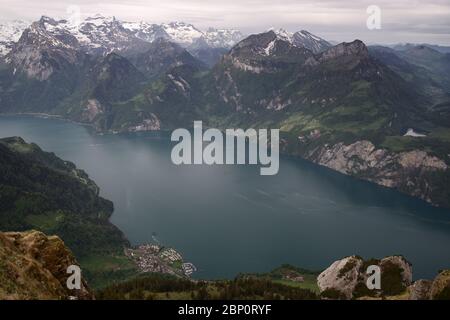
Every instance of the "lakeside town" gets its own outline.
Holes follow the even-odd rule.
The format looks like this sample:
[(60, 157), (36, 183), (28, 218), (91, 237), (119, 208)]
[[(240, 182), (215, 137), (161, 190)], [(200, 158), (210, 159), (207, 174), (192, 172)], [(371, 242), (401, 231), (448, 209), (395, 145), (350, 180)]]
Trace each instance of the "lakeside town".
[(193, 263), (183, 261), (182, 255), (177, 251), (175, 249), (154, 244), (143, 244), (135, 247), (125, 249), (125, 254), (135, 262), (139, 270), (144, 273), (159, 273), (172, 275), (182, 277), (190, 277), (197, 269)]

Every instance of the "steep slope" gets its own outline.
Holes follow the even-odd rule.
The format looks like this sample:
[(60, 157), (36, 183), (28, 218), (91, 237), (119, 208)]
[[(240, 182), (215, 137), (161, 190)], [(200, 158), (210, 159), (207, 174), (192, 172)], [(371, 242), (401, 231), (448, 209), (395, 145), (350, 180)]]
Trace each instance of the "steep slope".
[(2, 199), (0, 207), (0, 231), (18, 231), (36, 229), (49, 234), (55, 234), (61, 237), (78, 258), (94, 254), (120, 253), (127, 242), (120, 231), (108, 221), (113, 209), (112, 202), (99, 197), (99, 188), (84, 172), (76, 168), (74, 164), (57, 158), (54, 154), (43, 152), (36, 144), (28, 144), (19, 138), (5, 138), (0, 140), (0, 194)]
[(200, 61), (196, 59), (185, 49), (175, 43), (163, 38), (158, 38), (152, 43), (150, 45), (147, 51), (138, 55), (130, 61), (149, 79), (153, 79), (163, 74), (171, 68), (182, 65), (191, 65), (195, 67), (201, 68), (205, 67)]
[(92, 95), (102, 103), (110, 103), (116, 101), (123, 101), (132, 97), (140, 91), (144, 82), (146, 82), (145, 76), (141, 73), (126, 59), (115, 53), (111, 53), (101, 60), (94, 67), (91, 74), (93, 78), (93, 82), (95, 86), (92, 91)]
[(231, 49), (212, 70), (205, 82), (208, 104), (216, 109), (212, 112), (222, 115), (228, 115), (232, 112), (236, 111), (249, 114), (267, 109), (283, 109), (290, 104), (289, 98), (281, 93), (287, 88), (282, 84), (289, 82), (297, 66), (305, 63), (307, 59), (313, 56), (312, 52), (303, 48), (296, 47), (273, 31), (250, 36), (239, 43)]
[[(371, 59), (365, 46), (362, 42), (343, 43), (317, 55), (306, 49), (295, 46), (272, 31), (266, 33), (249, 37), (234, 47), (213, 70), (209, 82), (214, 84), (217, 97), (211, 98), (222, 102), (226, 106), (220, 108), (219, 112), (225, 109), (251, 114), (257, 125), (259, 119), (252, 113), (257, 113), (267, 121), (274, 123), (284, 120), (280, 125), (287, 127), (290, 132), (302, 133), (302, 123), (298, 123), (298, 127), (292, 127), (288, 119), (296, 112), (312, 117), (328, 126), (343, 125), (342, 121), (352, 122), (356, 120), (368, 129), (371, 121), (381, 121), (381, 115), (385, 118), (386, 129), (400, 131), (400, 127), (409, 119), (412, 119), (420, 97), (408, 91), (406, 83), (385, 66)], [(353, 114), (349, 113), (337, 121), (336, 117), (339, 117), (339, 107), (364, 108), (372, 110), (373, 116), (362, 117), (361, 113)], [(352, 115), (360, 119), (351, 119)]]
[(204, 43), (204, 39), (199, 39), (191, 45), (187, 50), (196, 58), (210, 68), (211, 68), (219, 62), (223, 55), (227, 53), (230, 49), (222, 48), (217, 48), (211, 47)]
[(10, 51), (16, 41), (17, 42), (22, 34), (22, 33), (31, 23), (26, 21), (20, 20), (12, 20), (14, 21), (7, 22), (0, 24), (0, 58), (5, 56)]
[(126, 59), (115, 53), (111, 53), (106, 56), (97, 60), (93, 64), (89, 73), (86, 78), (77, 90), (77, 94), (72, 96), (73, 105), (79, 105), (79, 108), (62, 108), (59, 113), (69, 118), (82, 122), (94, 124), (98, 130), (106, 130), (109, 128), (110, 116), (113, 104), (130, 99), (141, 91), (144, 87), (147, 81), (146, 77), (140, 72)]
[(201, 37), (195, 38), (189, 46), (187, 46), (187, 50), (195, 57), (210, 67), (213, 67), (225, 53), (237, 43), (244, 38), (243, 34), (237, 30), (233, 30), (209, 28)]
[(57, 21), (43, 16), (39, 21), (35, 22), (28, 28), (23, 33), (19, 40), (13, 47), (6, 59), (11, 62), (12, 66), (20, 72), (24, 72), (28, 77), (42, 81), (48, 79), (56, 70), (60, 70), (77, 62), (79, 55), (76, 50), (79, 45), (78, 40), (67, 31), (63, 29), (59, 29), (56, 31), (49, 31), (49, 26), (57, 25)]
[(297, 46), (306, 48), (316, 54), (325, 51), (333, 46), (327, 41), (305, 30), (301, 30), (293, 34), (292, 39), (292, 43)]
[(332, 47), (332, 44), (325, 40), (305, 30), (298, 31), (294, 33), (292, 33), (283, 29), (279, 29), (277, 30), (270, 30), (276, 33), (279, 38), (287, 42), (288, 42), (294, 46), (304, 48), (309, 50), (315, 54), (320, 53)]
[(85, 280), (82, 278), (80, 290), (68, 290), (66, 282), (70, 274), (67, 273), (67, 268), (72, 265), (78, 265), (78, 263), (70, 251), (59, 237), (53, 236), (47, 236), (41, 232), (33, 231), (25, 232), (10, 232), (6, 233), (0, 232), (0, 300), (20, 300), (37, 299), (41, 300), (92, 299), (94, 297)]
[(6, 62), (0, 70), (0, 90), (2, 94), (0, 102), (0, 111), (5, 112), (50, 112), (74, 93), (82, 78), (86, 56), (78, 50), (78, 40), (67, 32), (53, 34), (47, 31), (45, 26), (55, 22), (47, 18), (43, 18), (39, 21), (34, 23), (25, 30), (17, 43), (13, 47), (6, 57)]
[(411, 45), (401, 51), (379, 46), (370, 47), (370, 54), (376, 59), (383, 63), (405, 80), (408, 84), (411, 91), (420, 93), (423, 98), (421, 102), (425, 109), (421, 116), (415, 124), (411, 124), (410, 128), (414, 129), (417, 132), (421, 132), (427, 136), (423, 140), (429, 149), (436, 149), (437, 145), (446, 145), (446, 132), (450, 122), (450, 92), (448, 84), (448, 74), (445, 70), (449, 68), (449, 63), (448, 56), (428, 48), (416, 47)]
[(412, 47), (407, 50), (399, 52), (399, 55), (409, 62), (416, 65), (420, 66), (430, 71), (433, 76), (434, 80), (442, 84), (446, 88), (447, 92), (450, 92), (450, 53), (441, 53), (438, 51), (430, 48), (426, 46), (420, 45), (422, 46)]
[(138, 95), (128, 101), (114, 104), (111, 112), (109, 116), (111, 120), (108, 130), (113, 132), (138, 131), (170, 130), (179, 127), (184, 127), (192, 125), (193, 121), (201, 118), (203, 109), (201, 107), (204, 100), (204, 93), (202, 89), (201, 77), (203, 68), (199, 68), (190, 64), (184, 64), (174, 67), (161, 76), (156, 80), (152, 82)]

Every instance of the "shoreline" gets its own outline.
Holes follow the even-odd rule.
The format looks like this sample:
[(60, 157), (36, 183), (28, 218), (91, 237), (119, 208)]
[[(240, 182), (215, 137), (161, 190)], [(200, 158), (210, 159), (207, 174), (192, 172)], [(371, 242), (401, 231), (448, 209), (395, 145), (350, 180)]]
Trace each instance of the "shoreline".
[[(329, 171), (331, 173), (341, 176), (346, 176), (355, 179), (354, 177), (348, 175), (344, 175), (334, 170), (328, 168), (324, 166), (321, 166), (311, 161), (306, 160), (299, 157), (289, 156), (285, 156), (290, 160), (303, 162), (309, 166), (315, 167), (318, 169)], [(137, 134), (134, 132), (122, 132), (126, 134), (132, 133), (132, 136), (138, 137), (142, 134), (145, 134), (140, 137), (145, 137), (146, 132), (141, 132)], [(41, 116), (37, 116), (36, 114), (22, 114), (18, 116), (36, 117), (38, 118), (43, 116), (46, 117), (46, 115), (38, 114)], [(431, 205), (418, 198), (408, 196), (407, 200), (411, 199), (411, 200), (423, 202), (426, 205)], [(355, 182), (359, 181), (372, 186), (380, 186), (361, 179), (356, 179)], [(52, 116), (51, 118), (59, 120), (63, 120), (69, 122), (74, 122), (57, 116)], [(390, 192), (396, 190), (392, 188), (382, 187)], [(205, 277), (202, 275), (195, 275), (194, 278), (198, 278), (202, 279)], [(399, 193), (406, 197), (407, 195), (403, 193)], [(422, 218), (426, 218), (423, 214)], [(153, 130), (149, 133), (154, 132)], [(161, 132), (160, 130), (156, 132)], [(445, 209), (444, 207), (440, 209)], [(201, 270), (202, 272), (205, 270)]]
[[(39, 118), (46, 119), (53, 119), (71, 123), (91, 128), (91, 129), (95, 129), (95, 128), (92, 124), (80, 122), (66, 118), (60, 115), (51, 114), (43, 113), (35, 113), (29, 112), (31, 113), (0, 113), (0, 117), (5, 116), (5, 117), (24, 116)], [(99, 132), (95, 130), (95, 133), (99, 134)]]
[[(85, 123), (72, 120), (59, 115), (43, 113), (30, 113), (0, 113), (0, 116), (26, 116), (40, 118), (47, 118), (64, 121), (86, 127), (90, 129), (92, 133), (100, 136), (105, 135), (109, 135), (132, 134), (138, 136), (139, 134), (158, 133), (163, 135), (164, 139), (166, 134), (170, 142), (170, 130), (154, 130), (132, 131), (98, 131), (93, 124)], [(378, 186), (384, 189), (397, 192), (401, 194), (420, 201), (433, 207), (448, 210), (450, 210), (450, 208), (427, 200), (421, 197), (412, 195), (397, 188), (388, 186), (366, 179), (361, 179), (356, 176), (340, 172), (329, 167), (307, 159), (295, 154), (283, 152), (280, 148), (280, 156), (289, 159), (299, 161), (305, 161), (308, 163), (313, 164), (339, 174), (355, 179), (355, 181), (361, 181)], [(206, 126), (205, 129), (210, 127)], [(187, 130), (194, 129), (191, 128)]]

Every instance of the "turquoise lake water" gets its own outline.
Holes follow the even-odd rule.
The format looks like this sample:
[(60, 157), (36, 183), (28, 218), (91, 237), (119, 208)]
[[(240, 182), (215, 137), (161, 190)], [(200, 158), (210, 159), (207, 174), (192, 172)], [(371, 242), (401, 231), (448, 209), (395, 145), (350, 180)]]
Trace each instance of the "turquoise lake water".
[(394, 191), (348, 177), (301, 160), (285, 158), (281, 159), (279, 173), (274, 176), (260, 176), (258, 166), (188, 166), (174, 166), (170, 160), (171, 142), (157, 134), (97, 135), (84, 126), (60, 120), (21, 116), (0, 116), (0, 137), (21, 136), (28, 142), (38, 143), (45, 151), (50, 151), (84, 169), (100, 187), (102, 196), (114, 202), (115, 210), (111, 219), (125, 234), (133, 244), (151, 242), (153, 235), (162, 244), (173, 247), (182, 253), (186, 261), (194, 263), (199, 270), (194, 276), (201, 278), (230, 278), (241, 272), (266, 272), (284, 263), (315, 270), (323, 269), (337, 259), (356, 253), (366, 258), (402, 254), (413, 263), (414, 278), (434, 277), (438, 270), (450, 267), (450, 211), (433, 207), (425, 203)]

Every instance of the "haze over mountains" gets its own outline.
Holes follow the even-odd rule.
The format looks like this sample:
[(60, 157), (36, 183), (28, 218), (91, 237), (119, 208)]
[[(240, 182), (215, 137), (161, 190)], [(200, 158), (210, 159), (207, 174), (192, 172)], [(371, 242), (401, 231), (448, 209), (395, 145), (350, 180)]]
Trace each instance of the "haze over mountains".
[[(123, 46), (138, 46), (140, 42), (152, 42), (160, 37), (190, 49), (195, 53), (200, 48), (207, 47), (213, 49), (229, 49), (245, 37), (239, 30), (209, 28), (205, 31), (201, 31), (191, 24), (180, 22), (175, 22), (159, 24), (154, 24), (146, 22), (132, 22), (120, 21), (112, 17), (105, 17), (101, 15), (96, 15), (77, 22), (62, 20), (57, 20), (44, 16), (40, 20), (41, 27), (51, 34), (58, 38), (74, 37), (82, 48), (90, 53), (105, 53), (123, 50)], [(4, 56), (11, 50), (13, 43), (17, 41), (25, 29), (30, 26), (31, 22), (16, 20), (0, 25), (0, 54)], [(295, 33), (290, 33), (281, 29), (276, 32), (295, 44), (301, 44), (316, 52), (330, 46), (328, 42), (303, 30)]]
[(397, 189), (436, 204), (449, 206), (450, 122), (450, 54), (425, 45), (396, 48), (377, 46), (368, 47), (360, 40), (335, 45), (306, 31), (291, 33), (284, 30), (272, 30), (244, 37), (239, 31), (210, 29), (203, 32), (186, 23), (159, 24), (122, 22), (113, 18), (95, 16), (76, 23), (44, 17), (19, 32), (24, 25), (20, 22), (1, 29), (2, 56), (0, 60), (0, 113), (48, 113), (91, 125), (99, 132), (115, 132), (169, 130), (180, 127), (191, 127), (194, 120), (203, 120), (206, 126), (222, 128), (233, 127), (280, 128), (282, 136), (282, 152), (299, 156), (341, 172)]
[[(145, 22), (124, 22), (117, 20), (113, 17), (106, 17), (99, 15), (87, 18), (77, 23), (65, 20), (57, 20), (47, 17), (42, 17), (40, 21), (40, 26), (47, 32), (57, 37), (74, 37), (82, 48), (91, 53), (101, 53), (110, 52), (114, 50), (121, 50), (123, 45), (136, 45), (142, 42), (152, 42), (158, 38), (163, 38), (179, 44), (185, 47), (200, 43), (213, 48), (229, 48), (244, 37), (238, 30), (215, 29), (211, 28), (205, 31), (201, 31), (192, 25), (181, 22), (175, 22), (164, 24), (153, 24)], [(4, 56), (10, 51), (12, 44), (18, 40), (24, 30), (32, 24), (31, 22), (21, 21), (14, 21), (0, 25), (1, 52)]]

